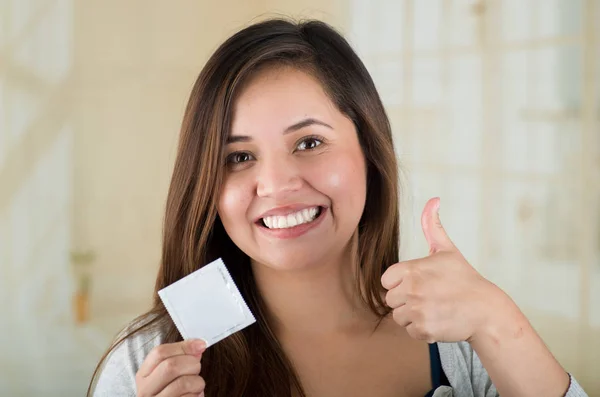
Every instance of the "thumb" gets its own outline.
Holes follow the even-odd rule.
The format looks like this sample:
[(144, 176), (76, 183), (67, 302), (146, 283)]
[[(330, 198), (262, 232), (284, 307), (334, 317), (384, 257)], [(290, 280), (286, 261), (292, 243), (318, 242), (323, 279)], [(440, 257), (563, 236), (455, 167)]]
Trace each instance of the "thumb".
[(430, 255), (440, 251), (450, 251), (456, 248), (448, 236), (440, 221), (439, 214), (440, 198), (431, 198), (426, 204), (422, 214), (421, 220), (422, 228), (430, 249)]

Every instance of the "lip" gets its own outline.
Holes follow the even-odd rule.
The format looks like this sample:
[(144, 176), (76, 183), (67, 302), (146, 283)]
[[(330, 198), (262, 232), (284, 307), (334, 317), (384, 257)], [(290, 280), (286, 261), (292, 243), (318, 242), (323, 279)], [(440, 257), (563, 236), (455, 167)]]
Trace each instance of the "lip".
[(294, 204), (275, 208), (267, 211), (262, 214), (253, 221), (258, 224), (264, 218), (270, 216), (285, 216), (305, 209), (317, 207), (324, 209), (327, 207), (322, 205), (316, 204)]
[[(319, 226), (325, 218), (328, 212), (328, 207), (320, 206), (321, 211), (318, 217), (311, 222), (298, 225), (290, 228), (278, 229), (270, 229), (262, 224), (260, 221), (261, 217), (255, 224), (259, 230), (270, 237), (281, 239), (290, 239), (298, 237)], [(300, 209), (314, 207), (314, 205), (306, 206)], [(291, 213), (296, 211), (289, 211), (286, 213)], [(266, 213), (266, 216), (273, 216)], [(286, 214), (285, 212), (280, 215)]]

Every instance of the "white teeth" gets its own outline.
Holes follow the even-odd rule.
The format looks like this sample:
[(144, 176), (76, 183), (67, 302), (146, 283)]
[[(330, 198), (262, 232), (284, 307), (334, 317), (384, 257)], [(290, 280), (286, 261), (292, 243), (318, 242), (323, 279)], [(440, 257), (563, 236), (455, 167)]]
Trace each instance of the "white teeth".
[(287, 223), (288, 225), (295, 224), (299, 224), (296, 219), (295, 214), (291, 214), (287, 215)]
[(276, 220), (277, 228), (283, 228), (287, 226), (287, 218), (285, 217), (277, 217)]
[(271, 229), (277, 229), (290, 228), (302, 224), (312, 222), (316, 218), (318, 211), (318, 207), (310, 207), (297, 212), (283, 216), (274, 216), (264, 217), (263, 221), (266, 226)]
[(270, 217), (267, 217), (263, 218), (263, 221), (266, 227), (267, 226), (268, 228), (272, 228), (272, 224), (271, 219)]

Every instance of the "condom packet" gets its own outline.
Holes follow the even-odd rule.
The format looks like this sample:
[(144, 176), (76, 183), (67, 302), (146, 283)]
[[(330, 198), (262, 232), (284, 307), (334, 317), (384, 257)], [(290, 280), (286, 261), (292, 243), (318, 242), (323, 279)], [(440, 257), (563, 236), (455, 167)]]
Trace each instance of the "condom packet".
[(210, 346), (224, 339), (230, 335), (252, 324), (256, 321), (234, 282), (222, 259), (218, 259), (157, 292), (180, 333), (185, 340), (199, 338), (204, 340)]

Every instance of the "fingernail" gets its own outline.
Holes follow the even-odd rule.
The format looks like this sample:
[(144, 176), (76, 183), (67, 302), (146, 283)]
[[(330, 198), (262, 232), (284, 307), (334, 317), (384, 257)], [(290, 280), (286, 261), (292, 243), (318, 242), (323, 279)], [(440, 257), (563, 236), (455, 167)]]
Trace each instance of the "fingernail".
[(197, 340), (199, 341), (194, 341), (192, 344), (192, 349), (196, 354), (200, 354), (201, 353), (205, 350), (207, 346), (205, 341), (201, 340)]

